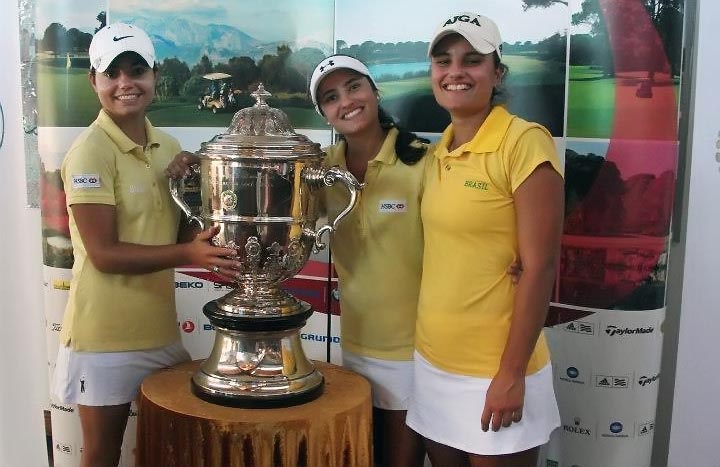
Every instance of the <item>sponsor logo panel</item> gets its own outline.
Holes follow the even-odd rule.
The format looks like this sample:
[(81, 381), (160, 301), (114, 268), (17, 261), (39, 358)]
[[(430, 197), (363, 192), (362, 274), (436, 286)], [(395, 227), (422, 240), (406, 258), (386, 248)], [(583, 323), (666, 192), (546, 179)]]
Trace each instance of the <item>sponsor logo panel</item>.
[(572, 332), (577, 334), (590, 335), (595, 335), (595, 323), (582, 321), (571, 321), (564, 326), (564, 330), (568, 332)]
[(630, 387), (630, 378), (626, 376), (610, 375), (595, 375), (595, 387), (604, 388), (621, 389), (625, 389)]

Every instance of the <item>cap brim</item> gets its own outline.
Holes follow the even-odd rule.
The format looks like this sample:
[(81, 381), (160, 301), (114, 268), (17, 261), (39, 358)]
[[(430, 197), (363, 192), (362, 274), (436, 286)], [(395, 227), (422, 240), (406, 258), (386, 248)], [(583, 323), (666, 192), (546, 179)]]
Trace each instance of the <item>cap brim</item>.
[(148, 53), (134, 50), (115, 50), (107, 53), (101, 57), (100, 56), (99, 62), (95, 69), (97, 72), (101, 73), (107, 70), (107, 69), (118, 56), (124, 53), (129, 52), (135, 53), (139, 55), (151, 68), (155, 65), (154, 59), (152, 55)]

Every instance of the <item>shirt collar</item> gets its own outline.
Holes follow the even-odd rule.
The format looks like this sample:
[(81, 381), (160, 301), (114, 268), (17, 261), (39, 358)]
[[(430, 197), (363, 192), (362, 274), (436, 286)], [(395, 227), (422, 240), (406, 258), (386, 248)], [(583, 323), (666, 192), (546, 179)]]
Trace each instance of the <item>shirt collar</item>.
[(436, 156), (439, 158), (452, 157), (456, 157), (466, 152), (483, 153), (494, 152), (498, 150), (503, 139), (512, 121), (515, 117), (506, 110), (504, 106), (496, 105), (492, 109), (483, 123), (476, 133), (473, 139), (449, 153), (447, 149), (454, 135), (453, 125), (451, 123), (443, 133), (437, 147)]
[(397, 137), (399, 133), (398, 129), (394, 127), (390, 128), (381, 148), (378, 153), (372, 161), (387, 164), (394, 164), (397, 160), (397, 156), (395, 152), (395, 145)]
[[(143, 152), (144, 148), (130, 139), (117, 125), (102, 108), (95, 122), (104, 131), (123, 153), (129, 153), (138, 148)], [(154, 128), (146, 117), (145, 120), (145, 128), (148, 141), (147, 140), (147, 148), (160, 146), (157, 130)]]
[[(389, 130), (377, 155), (373, 159), (369, 161), (369, 164), (379, 163), (390, 164), (394, 164), (397, 160), (397, 156), (395, 152), (395, 143), (400, 130), (392, 126)], [(347, 158), (347, 143), (344, 139), (339, 142), (337, 147), (341, 154), (343, 154), (341, 168), (347, 169), (346, 156)]]

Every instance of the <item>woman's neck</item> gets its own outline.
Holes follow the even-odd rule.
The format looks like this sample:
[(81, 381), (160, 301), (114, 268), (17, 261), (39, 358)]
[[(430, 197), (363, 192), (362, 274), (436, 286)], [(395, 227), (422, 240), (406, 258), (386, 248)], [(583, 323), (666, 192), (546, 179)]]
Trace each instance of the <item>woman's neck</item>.
[(113, 120), (118, 127), (135, 143), (143, 147), (147, 146), (147, 138), (144, 115), (142, 118), (117, 119), (113, 118)]
[(363, 181), (368, 162), (376, 157), (380, 151), (384, 142), (387, 132), (379, 124), (363, 133), (350, 136), (345, 135), (346, 145), (346, 149), (345, 158), (348, 169), (358, 180)]
[(481, 112), (479, 112), (468, 116), (452, 115), (451, 113), (451, 120), (453, 127), (453, 139), (449, 144), (448, 151), (452, 151), (473, 139), (484, 122), (492, 109), (492, 107), (489, 107)]

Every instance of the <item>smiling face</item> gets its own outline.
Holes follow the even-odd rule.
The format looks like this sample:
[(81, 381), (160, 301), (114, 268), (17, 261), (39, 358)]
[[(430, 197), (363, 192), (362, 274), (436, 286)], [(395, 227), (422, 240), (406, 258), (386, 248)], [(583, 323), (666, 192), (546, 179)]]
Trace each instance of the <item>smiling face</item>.
[(318, 88), (317, 96), (319, 106), (323, 114), (336, 131), (347, 137), (371, 129), (373, 125), (380, 126), (378, 116), (378, 98), (375, 90), (366, 76), (349, 69), (340, 69), (324, 77)]
[(476, 51), (465, 38), (458, 34), (451, 34), (442, 39), (435, 47), (432, 52), (431, 71), (431, 81), (433, 93), (438, 104), (449, 112), (452, 119), (472, 117), (479, 115), (488, 115), (492, 106), (491, 101), (494, 87), (501, 83), (503, 71), (495, 62), (495, 54), (482, 54)]
[(118, 56), (104, 72), (90, 74), (90, 81), (98, 97), (103, 108), (117, 124), (137, 118), (144, 119), (146, 110), (154, 98), (154, 92), (156, 80), (156, 74), (139, 55), (133, 52), (127, 52)]

